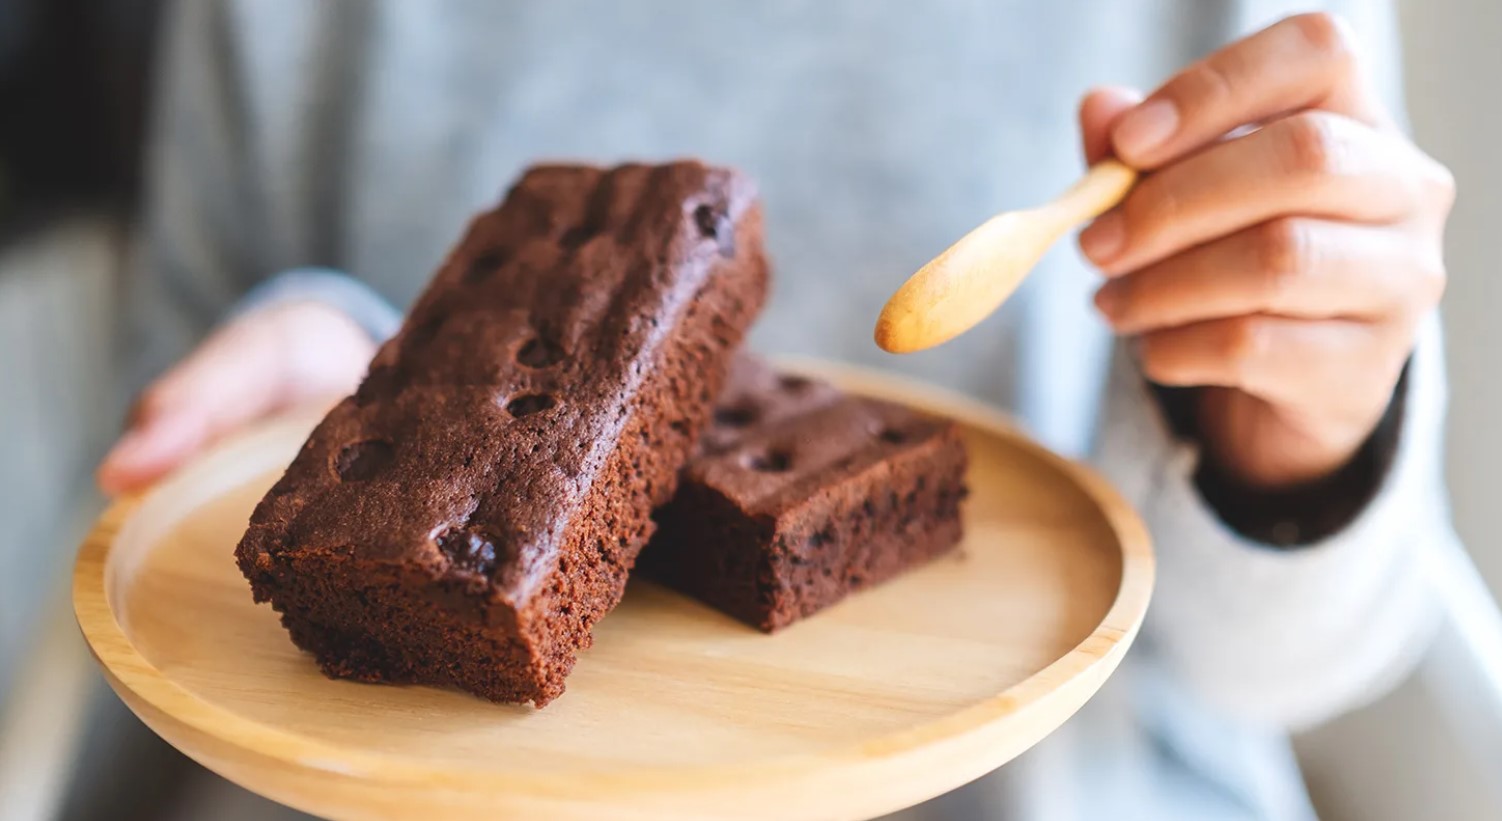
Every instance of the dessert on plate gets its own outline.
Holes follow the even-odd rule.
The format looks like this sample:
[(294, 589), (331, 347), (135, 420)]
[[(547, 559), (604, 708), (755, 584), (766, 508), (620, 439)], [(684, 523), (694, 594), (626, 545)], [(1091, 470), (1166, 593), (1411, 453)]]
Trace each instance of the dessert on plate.
[(539, 166), (527, 171), (498, 208), (476, 217), (415, 305), (400, 332), (380, 349), (357, 393), (332, 409), (255, 511), (235, 556), (258, 601), (270, 601), (296, 644), (312, 653), (326, 674), (355, 680), (452, 685), (493, 701), (545, 704), (560, 694), (577, 653), (590, 645), (592, 625), (617, 604), (638, 552), (652, 533), (651, 511), (672, 498), (680, 470), (706, 423), (741, 339), (764, 301), (768, 278), (758, 207), (750, 181), (734, 172), (693, 162), (615, 167)]
[(756, 359), (738, 359), (713, 419), (671, 502), (658, 512), (659, 530), (642, 557), (642, 572), (769, 633), (836, 603), (854, 591), (876, 585), (953, 548), (962, 536), (960, 505), (965, 495), (966, 454), (956, 425), (892, 403), (846, 395), (826, 383), (799, 376), (780, 375)]

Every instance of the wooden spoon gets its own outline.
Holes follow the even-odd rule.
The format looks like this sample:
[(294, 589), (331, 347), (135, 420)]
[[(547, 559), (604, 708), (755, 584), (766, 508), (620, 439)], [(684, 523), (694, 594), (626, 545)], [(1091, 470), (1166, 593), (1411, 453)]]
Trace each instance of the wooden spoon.
[(1117, 161), (1108, 159), (1092, 167), (1075, 185), (1053, 202), (1033, 209), (999, 214), (977, 227), (915, 273), (888, 301), (877, 322), (874, 341), (890, 353), (909, 353), (933, 347), (954, 338), (986, 318), (1012, 294), (1046, 251), (1064, 234), (1115, 206), (1122, 200), (1137, 178), (1137, 171)]

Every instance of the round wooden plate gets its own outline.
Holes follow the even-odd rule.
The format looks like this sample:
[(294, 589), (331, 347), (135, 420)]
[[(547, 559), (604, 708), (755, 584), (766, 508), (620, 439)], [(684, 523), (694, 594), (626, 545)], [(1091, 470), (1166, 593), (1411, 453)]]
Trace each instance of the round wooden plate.
[(956, 553), (769, 637), (650, 583), (633, 582), (621, 606), (598, 625), (594, 647), (581, 656), (564, 696), (545, 709), (490, 704), (455, 691), (329, 681), (292, 645), (269, 607), (255, 605), (231, 555), (254, 504), (299, 447), (317, 415), (287, 417), (226, 442), (140, 498), (111, 506), (83, 545), (75, 567), (74, 598), (79, 623), (114, 690), (155, 732), (202, 764), (251, 790), (310, 812), (337, 818), (870, 818), (942, 794), (1003, 764), (1050, 733), (1095, 693), (1122, 658), (1142, 622), (1152, 587), (1153, 561), (1146, 531), (1129, 507), (1097, 477), (1029, 442), (999, 414), (961, 398), (873, 373), (802, 363), (853, 390), (953, 416), (964, 424), (973, 464), (964, 543)]

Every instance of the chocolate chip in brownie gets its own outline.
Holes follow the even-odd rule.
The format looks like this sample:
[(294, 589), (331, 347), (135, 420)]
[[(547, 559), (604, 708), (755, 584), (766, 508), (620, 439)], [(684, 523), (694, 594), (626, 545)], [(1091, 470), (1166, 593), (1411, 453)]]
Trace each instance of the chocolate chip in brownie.
[(714, 415), (714, 424), (728, 428), (743, 428), (755, 422), (758, 414), (756, 407), (744, 404), (731, 407), (717, 408)]
[(545, 394), (528, 394), (510, 399), (506, 405), (506, 410), (515, 418), (522, 418), (551, 409), (555, 406), (556, 402), (552, 396)]
[(437, 548), (449, 561), (453, 567), (462, 571), (488, 577), (494, 575), (497, 565), (496, 539), (481, 529), (459, 528), (447, 530), (436, 539)]
[(746, 457), (745, 464), (753, 470), (766, 473), (778, 473), (788, 471), (792, 464), (792, 457), (789, 451), (779, 448), (775, 448), (763, 451), (755, 452)]
[(714, 240), (721, 256), (732, 259), (735, 255), (735, 245), (733, 224), (723, 210), (708, 204), (701, 204), (694, 211), (694, 222), (703, 238)]
[(375, 477), (387, 468), (394, 459), (394, 449), (390, 443), (380, 440), (366, 440), (349, 444), (340, 451), (335, 460), (335, 470), (340, 480), (348, 482), (366, 481)]
[(507, 262), (508, 255), (503, 248), (491, 248), (481, 252), (472, 258), (465, 271), (464, 278), (465, 282), (471, 284), (481, 282), (496, 272)]
[(562, 348), (540, 335), (529, 340), (522, 346), (517, 355), (517, 362), (526, 367), (536, 369), (541, 369), (549, 367), (563, 360), (565, 355)]

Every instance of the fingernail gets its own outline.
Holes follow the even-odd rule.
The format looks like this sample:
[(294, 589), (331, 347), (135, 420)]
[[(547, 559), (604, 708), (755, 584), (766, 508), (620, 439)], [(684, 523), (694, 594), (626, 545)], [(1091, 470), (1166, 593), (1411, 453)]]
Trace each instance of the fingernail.
[(1083, 252), (1092, 262), (1099, 266), (1104, 266), (1119, 255), (1125, 242), (1125, 229), (1123, 219), (1119, 212), (1112, 211), (1105, 214), (1097, 219), (1081, 233), (1079, 242)]
[(1167, 99), (1158, 99), (1145, 103), (1122, 116), (1113, 133), (1113, 142), (1118, 154), (1129, 160), (1139, 158), (1166, 142), (1175, 132), (1179, 123), (1179, 114), (1175, 105)]

